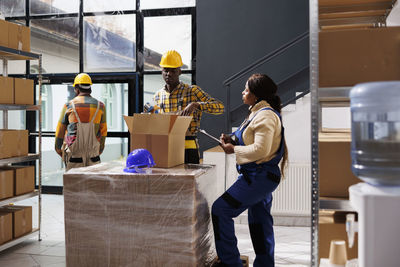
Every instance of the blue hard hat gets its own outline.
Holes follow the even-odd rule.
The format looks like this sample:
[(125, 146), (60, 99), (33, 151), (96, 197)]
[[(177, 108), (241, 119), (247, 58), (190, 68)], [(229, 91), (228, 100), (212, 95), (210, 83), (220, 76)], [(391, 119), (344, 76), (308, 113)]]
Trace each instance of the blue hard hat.
[(133, 173), (141, 173), (145, 172), (143, 168), (149, 168), (155, 166), (155, 164), (153, 158), (151, 154), (148, 150), (144, 149), (136, 149), (129, 153), (129, 154), (126, 161), (126, 168), (124, 168), (125, 173), (126, 172)]

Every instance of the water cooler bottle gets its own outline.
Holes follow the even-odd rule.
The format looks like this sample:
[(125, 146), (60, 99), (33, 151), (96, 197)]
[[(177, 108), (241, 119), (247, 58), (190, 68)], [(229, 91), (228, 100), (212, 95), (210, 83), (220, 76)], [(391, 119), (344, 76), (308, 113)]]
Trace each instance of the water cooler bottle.
[[(352, 172), (366, 183), (355, 184), (349, 188), (351, 206), (358, 212), (358, 263), (360, 267), (400, 267), (400, 261), (400, 81), (393, 81), (389, 82), (376, 82), (357, 84), (350, 92), (352, 127)], [(347, 228), (349, 236), (349, 244), (351, 244), (353, 231), (356, 227), (351, 217), (348, 217)]]

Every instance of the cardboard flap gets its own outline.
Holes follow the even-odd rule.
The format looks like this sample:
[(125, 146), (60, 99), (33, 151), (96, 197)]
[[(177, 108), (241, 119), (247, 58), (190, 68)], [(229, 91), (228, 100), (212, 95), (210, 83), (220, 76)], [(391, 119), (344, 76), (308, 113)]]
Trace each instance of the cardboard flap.
[(172, 134), (185, 134), (185, 133), (189, 126), (192, 119), (192, 116), (181, 116), (177, 117), (175, 122), (170, 132)]
[(175, 122), (178, 115), (164, 114), (134, 114), (134, 116), (124, 116), (125, 121), (128, 127), (130, 133), (137, 134), (142, 134), (163, 135), (168, 134), (173, 127)]

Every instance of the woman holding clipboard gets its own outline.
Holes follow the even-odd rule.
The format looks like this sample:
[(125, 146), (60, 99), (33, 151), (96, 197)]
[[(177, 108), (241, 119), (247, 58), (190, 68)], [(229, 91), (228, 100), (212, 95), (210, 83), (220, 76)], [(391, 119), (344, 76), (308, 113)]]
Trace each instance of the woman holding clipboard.
[[(280, 113), (281, 109), (281, 100), (277, 94), (277, 87), (271, 78), (263, 74), (254, 74), (248, 80), (242, 94), (243, 102), (249, 106), (249, 114), (240, 127), (231, 135), (222, 134), (220, 138), (220, 145), (227, 154), (235, 153), (239, 175), (237, 181), (212, 204), (212, 217), (216, 247), (219, 260), (214, 266), (242, 266), (237, 245), (237, 241), (234, 231), (234, 223), (232, 218), (236, 217), (248, 208), (248, 220), (251, 237), (256, 256), (253, 266), (274, 267), (274, 245), (273, 219), (270, 213), (272, 202), (272, 193), (280, 183), (282, 171), (286, 165), (288, 156), (284, 136), (284, 130)], [(237, 137), (233, 143), (231, 136)], [(281, 168), (277, 165), (281, 162)]]

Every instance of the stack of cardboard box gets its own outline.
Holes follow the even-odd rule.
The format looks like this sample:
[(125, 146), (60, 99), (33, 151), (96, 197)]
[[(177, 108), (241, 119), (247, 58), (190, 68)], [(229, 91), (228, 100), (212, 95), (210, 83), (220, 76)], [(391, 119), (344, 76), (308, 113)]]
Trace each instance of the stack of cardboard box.
[(0, 244), (2, 244), (31, 232), (32, 230), (32, 206), (16, 206), (10, 205), (6, 206), (0, 207)]
[(73, 169), (64, 174), (65, 229), (66, 237), (66, 254), (67, 266), (101, 266), (105, 264), (111, 266), (193, 266), (205, 266), (214, 258), (213, 237), (210, 216), (210, 207), (216, 196), (216, 190), (214, 185), (216, 170), (208, 165), (195, 165), (190, 167), (183, 165), (168, 169), (153, 169), (152, 173), (135, 174), (123, 172), (124, 162), (110, 162), (84, 168)]
[[(0, 76), (0, 88), (2, 92), (0, 96), (0, 104), (10, 104), (29, 105), (33, 105), (34, 99), (33, 80), (19, 78), (5, 77)], [(10, 48), (27, 52), (30, 52), (30, 28), (25, 26), (9, 22), (4, 20), (0, 20), (0, 46), (2, 46)]]

